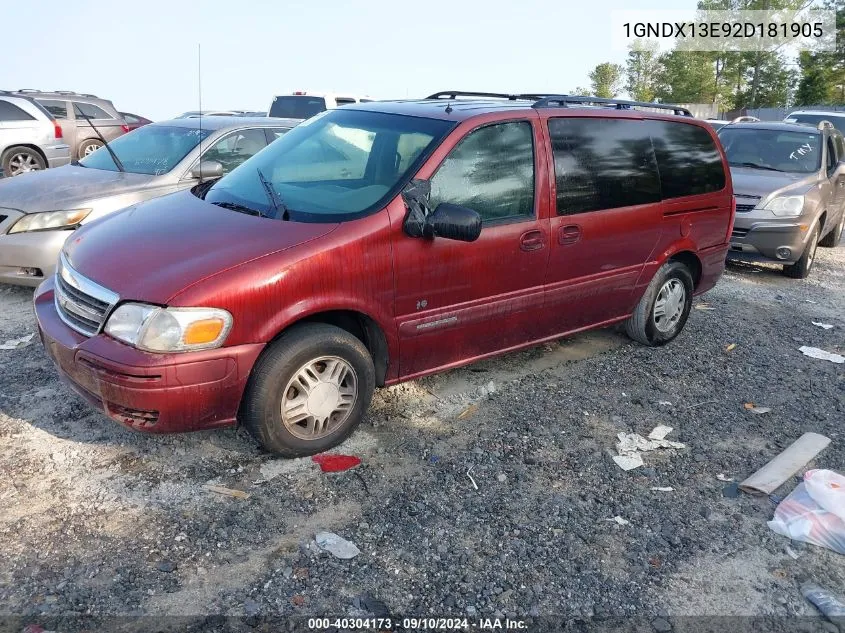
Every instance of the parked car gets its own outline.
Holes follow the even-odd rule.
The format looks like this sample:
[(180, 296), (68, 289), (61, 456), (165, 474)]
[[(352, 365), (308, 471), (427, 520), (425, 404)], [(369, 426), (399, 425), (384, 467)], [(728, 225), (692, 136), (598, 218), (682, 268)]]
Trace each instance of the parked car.
[[(723, 272), (733, 216), (733, 196), (727, 163), (713, 130), (681, 108), (661, 105), (686, 116), (636, 111), (651, 104), (563, 96), (538, 99), (445, 100), (437, 94), (425, 100), (359, 104), (330, 111), (297, 127), (216, 183), (140, 204), (80, 229), (64, 244), (58, 272), (35, 291), (35, 309), (45, 348), (73, 387), (103, 412), (131, 428), (159, 433), (244, 424), (267, 450), (286, 456), (314, 454), (342, 442), (362, 419), (376, 386), (394, 384), (590, 328), (625, 322), (629, 335), (645, 345), (665, 345), (682, 331), (695, 296), (712, 288)], [(342, 158), (350, 143), (360, 150)]]
[(815, 128), (822, 121), (828, 121), (841, 133), (845, 133), (845, 111), (798, 110), (789, 114), (783, 121), (790, 123), (802, 123), (811, 125)]
[(131, 113), (121, 112), (120, 114), (126, 123), (130, 130), (130, 131), (147, 124), (152, 123), (152, 121), (146, 118)]
[(730, 121), (726, 120), (710, 119), (705, 120), (713, 129), (718, 131), (720, 129), (724, 126), (730, 123)]
[(795, 278), (807, 278), (814, 262), (817, 245), (832, 247), (838, 245), (845, 220), (845, 148), (842, 134), (827, 122), (820, 122), (818, 128), (796, 123), (772, 122), (751, 122), (726, 126), (718, 133), (730, 163), (737, 203), (737, 210), (728, 257), (733, 260), (751, 262), (771, 262), (783, 264), (783, 274)]
[[(21, 178), (0, 181), (0, 282), (34, 286), (53, 274), (62, 245), (74, 229), (112, 212), (145, 200), (192, 187), (203, 181), (220, 177), (259, 151), (296, 123), (259, 118), (217, 117), (207, 120), (190, 119), (151, 123), (113, 141), (108, 147), (91, 154), (75, 164)], [(108, 149), (116, 155), (120, 165), (116, 164)], [(155, 250), (155, 244), (151, 243), (146, 247)]]
[(18, 176), (25, 173), (65, 165), (70, 162), (70, 148), (63, 138), (63, 131), (54, 118), (43, 108), (30, 98), (0, 91), (0, 177)]
[(102, 147), (103, 143), (99, 136), (85, 117), (90, 118), (91, 122), (108, 142), (128, 132), (130, 128), (110, 101), (91, 94), (81, 94), (70, 91), (47, 92), (38, 90), (22, 89), (15, 93), (30, 97), (46, 109), (60, 124), (65, 142), (71, 146), (72, 159), (79, 159)]
[(321, 93), (298, 91), (288, 95), (275, 96), (268, 111), (268, 116), (303, 120), (329, 109), (334, 109), (347, 104), (373, 102), (372, 98), (328, 93)]

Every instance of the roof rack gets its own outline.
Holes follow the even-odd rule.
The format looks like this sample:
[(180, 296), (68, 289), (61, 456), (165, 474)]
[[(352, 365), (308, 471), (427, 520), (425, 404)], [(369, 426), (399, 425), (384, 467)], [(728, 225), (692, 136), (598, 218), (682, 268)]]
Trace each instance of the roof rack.
[(87, 93), (78, 93), (74, 91), (66, 90), (45, 91), (37, 89), (28, 89), (26, 88), (17, 90), (16, 92), (21, 94), (36, 93), (48, 93), (66, 95), (72, 95), (91, 98), (100, 98), (95, 95)]
[(677, 105), (647, 102), (633, 101), (587, 96), (553, 95), (541, 98), (533, 104), (533, 108), (550, 107), (568, 107), (571, 105), (597, 105), (612, 106), (619, 110), (631, 109), (635, 107), (668, 110), (677, 115), (692, 117), (692, 113), (687, 109)]
[(428, 96), (426, 99), (455, 99), (459, 97), (470, 97), (493, 98), (507, 99), (512, 101), (517, 100), (537, 100), (547, 96), (543, 94), (516, 94), (496, 93), (484, 92), (462, 91), (441, 91)]

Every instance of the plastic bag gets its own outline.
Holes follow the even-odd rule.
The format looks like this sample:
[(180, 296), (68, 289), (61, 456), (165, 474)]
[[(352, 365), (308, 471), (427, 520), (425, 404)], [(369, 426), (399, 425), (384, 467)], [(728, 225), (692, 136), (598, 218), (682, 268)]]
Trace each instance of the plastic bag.
[(804, 480), (778, 506), (772, 519), (767, 525), (775, 532), (792, 539), (826, 547), (845, 555), (845, 520), (840, 515), (845, 513), (845, 478), (835, 472), (827, 470), (812, 470), (805, 473)]
[(401, 193), (407, 209), (407, 213), (403, 225), (407, 234), (412, 237), (425, 237), (426, 219), (430, 212), (429, 199), (431, 188), (430, 182), (426, 180), (411, 180)]

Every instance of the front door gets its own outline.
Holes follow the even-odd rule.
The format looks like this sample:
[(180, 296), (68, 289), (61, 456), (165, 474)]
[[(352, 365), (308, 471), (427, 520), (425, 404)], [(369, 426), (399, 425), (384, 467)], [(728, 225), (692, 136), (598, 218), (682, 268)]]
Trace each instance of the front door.
[(469, 243), (437, 238), (431, 240), (407, 237), (402, 231), (403, 205), (391, 206), (396, 277), (395, 315), (400, 341), (400, 374), (405, 377), (415, 376), (526, 343), (537, 338), (536, 317), (542, 308), (544, 276), (549, 253), (546, 169), (537, 169), (544, 155), (540, 150), (539, 121), (535, 119), (491, 123), (472, 130), (453, 147), (431, 178), (431, 209), (444, 201), (471, 208), (480, 213), (483, 223), (479, 240)]

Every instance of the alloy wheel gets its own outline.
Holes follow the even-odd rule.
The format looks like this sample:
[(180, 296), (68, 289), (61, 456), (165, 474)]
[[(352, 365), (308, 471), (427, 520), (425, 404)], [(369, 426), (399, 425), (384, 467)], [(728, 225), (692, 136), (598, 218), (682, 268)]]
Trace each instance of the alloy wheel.
[(29, 153), (18, 153), (13, 155), (9, 161), (9, 170), (12, 176), (14, 176), (33, 171), (39, 170), (40, 166), (33, 155)]
[(686, 299), (686, 290), (683, 283), (678, 278), (671, 278), (665, 282), (658, 293), (653, 312), (655, 325), (658, 330), (662, 333), (670, 332), (677, 324), (681, 318), (685, 307)]
[(347, 361), (335, 356), (326, 356), (308, 362), (297, 370), (286, 386), (281, 403), (281, 415), (284, 426), (293, 436), (307, 440), (317, 440), (330, 434), (343, 424), (351, 413), (357, 400), (358, 380), (354, 369)]

